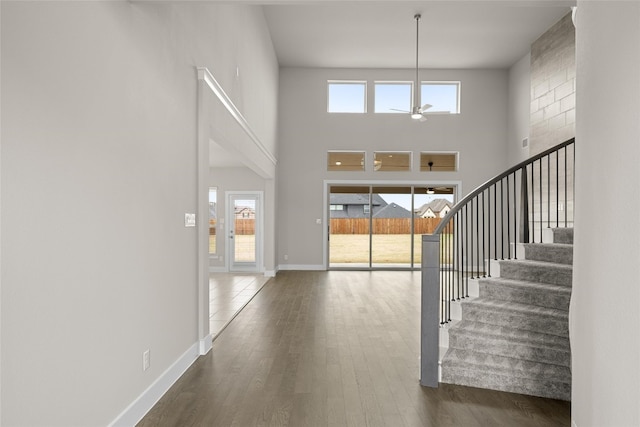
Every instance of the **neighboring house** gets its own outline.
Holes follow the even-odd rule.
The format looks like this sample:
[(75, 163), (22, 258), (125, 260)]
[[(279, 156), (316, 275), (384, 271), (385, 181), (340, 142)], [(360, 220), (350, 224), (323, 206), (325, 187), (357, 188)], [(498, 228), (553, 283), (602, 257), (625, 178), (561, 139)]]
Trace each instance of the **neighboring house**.
[(412, 216), (411, 212), (403, 207), (395, 203), (391, 203), (376, 211), (373, 216), (375, 218), (411, 218)]
[(236, 206), (235, 209), (235, 219), (255, 219), (255, 209), (250, 207), (242, 206)]
[(369, 201), (369, 194), (341, 193), (332, 193), (330, 196), (330, 218), (367, 218), (371, 215), (369, 209), (373, 209), (373, 216), (377, 216), (376, 213), (388, 205), (386, 201), (380, 196), (374, 193), (370, 206)]
[(416, 216), (422, 218), (444, 218), (451, 209), (452, 203), (445, 199), (436, 199), (432, 201), (423, 205), (419, 208), (415, 210)]

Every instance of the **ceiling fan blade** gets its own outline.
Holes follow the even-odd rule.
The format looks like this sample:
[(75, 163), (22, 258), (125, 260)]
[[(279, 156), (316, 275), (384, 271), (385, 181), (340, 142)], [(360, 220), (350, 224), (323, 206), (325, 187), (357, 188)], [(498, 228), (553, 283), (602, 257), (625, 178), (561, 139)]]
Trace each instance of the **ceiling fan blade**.
[(426, 118), (423, 114), (422, 117), (418, 120), (421, 122), (423, 122), (427, 121), (427, 116)]
[(405, 113), (410, 113), (410, 111), (402, 110), (391, 108), (388, 109), (391, 111), (395, 111)]
[(430, 104), (424, 104), (421, 108), (422, 111), (424, 111), (428, 109), (434, 107)]

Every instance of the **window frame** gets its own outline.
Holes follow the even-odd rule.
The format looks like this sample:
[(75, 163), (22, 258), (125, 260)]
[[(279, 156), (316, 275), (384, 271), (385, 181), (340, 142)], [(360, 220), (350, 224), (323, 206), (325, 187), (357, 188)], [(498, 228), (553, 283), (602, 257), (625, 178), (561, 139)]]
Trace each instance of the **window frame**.
[[(388, 151), (373, 151), (373, 171), (378, 172), (411, 172), (413, 169), (413, 151), (392, 151), (386, 150)], [(406, 169), (389, 170), (385, 170), (381, 168), (376, 168), (376, 159), (377, 155), (387, 156), (391, 155), (395, 155), (408, 156), (408, 161)]]
[[(411, 112), (413, 99), (413, 94), (415, 83), (412, 81), (390, 80), (377, 80), (373, 82), (373, 97), (374, 95), (373, 110), (374, 114), (406, 114)], [(377, 111), (376, 107), (376, 103), (378, 99), (376, 90), (378, 85), (383, 86), (402, 86), (409, 85), (408, 104), (406, 111)]]
[[(434, 173), (453, 172), (459, 172), (460, 152), (456, 151), (419, 151), (418, 166), (420, 172), (430, 172)], [(450, 156), (454, 156), (454, 170), (430, 170), (425, 167), (424, 169), (422, 163), (423, 156)]]
[(460, 103), (461, 97), (461, 81), (435, 80), (424, 80), (420, 82), (420, 104), (423, 105), (429, 103), (429, 99), (423, 100), (423, 86), (430, 85), (436, 86), (437, 85), (456, 85), (456, 112), (448, 111), (429, 111), (432, 109), (427, 109), (423, 114), (438, 115), (454, 115), (461, 114), (461, 107)]
[[(327, 108), (327, 113), (332, 114), (365, 114), (368, 112), (367, 109), (368, 99), (367, 101), (368, 83), (366, 80), (327, 80)], [(363, 96), (363, 111), (331, 111), (331, 85), (361, 85), (364, 87)]]

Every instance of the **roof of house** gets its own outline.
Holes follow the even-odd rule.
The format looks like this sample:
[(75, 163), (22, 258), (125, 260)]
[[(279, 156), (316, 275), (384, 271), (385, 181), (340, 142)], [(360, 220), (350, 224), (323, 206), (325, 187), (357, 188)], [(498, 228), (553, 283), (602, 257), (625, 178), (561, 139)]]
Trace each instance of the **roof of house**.
[(420, 217), (429, 209), (435, 213), (440, 212), (446, 207), (452, 208), (452, 203), (445, 199), (439, 198), (433, 200), (430, 202), (423, 205), (415, 211)]
[(376, 211), (373, 215), (374, 218), (411, 218), (412, 216), (411, 212), (403, 207), (395, 203), (391, 203)]
[[(330, 193), (330, 204), (335, 205), (369, 205), (369, 194), (342, 193)], [(386, 206), (387, 202), (378, 194), (372, 194), (372, 206)]]

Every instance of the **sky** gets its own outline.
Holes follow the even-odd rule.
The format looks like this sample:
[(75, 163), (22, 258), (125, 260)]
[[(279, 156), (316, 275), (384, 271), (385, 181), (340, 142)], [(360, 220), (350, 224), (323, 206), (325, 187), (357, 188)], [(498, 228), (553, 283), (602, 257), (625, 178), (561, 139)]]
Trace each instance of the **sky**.
[[(409, 82), (376, 82), (374, 88), (374, 113), (393, 113), (410, 112), (412, 105), (412, 92), (413, 84)], [(366, 82), (329, 82), (328, 93), (328, 112), (363, 113), (366, 109)], [(458, 112), (459, 88), (459, 82), (431, 82), (421, 85), (420, 104), (428, 104), (433, 105), (426, 112)]]

